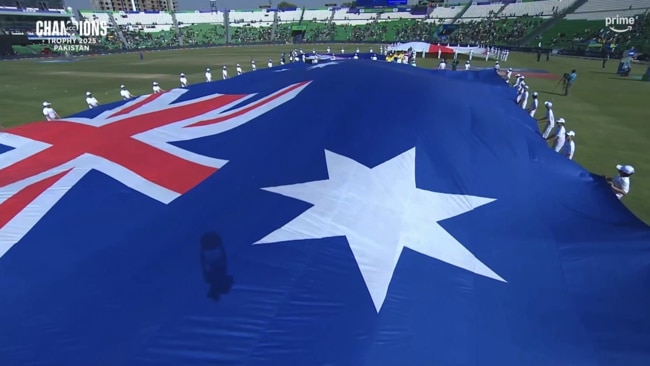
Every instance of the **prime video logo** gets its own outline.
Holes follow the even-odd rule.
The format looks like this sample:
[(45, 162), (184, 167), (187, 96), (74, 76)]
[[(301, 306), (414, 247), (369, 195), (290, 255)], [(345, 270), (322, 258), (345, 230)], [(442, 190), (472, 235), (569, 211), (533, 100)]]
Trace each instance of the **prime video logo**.
[(37, 20), (35, 34), (40, 37), (68, 37), (77, 35), (83, 37), (102, 37), (107, 35), (108, 31), (108, 24), (104, 21), (82, 21), (70, 20), (68, 21), (38, 21)]
[(605, 25), (612, 31), (618, 33), (622, 33), (627, 32), (632, 30), (635, 23), (636, 19), (635, 17), (621, 17), (617, 15), (614, 17), (605, 17)]

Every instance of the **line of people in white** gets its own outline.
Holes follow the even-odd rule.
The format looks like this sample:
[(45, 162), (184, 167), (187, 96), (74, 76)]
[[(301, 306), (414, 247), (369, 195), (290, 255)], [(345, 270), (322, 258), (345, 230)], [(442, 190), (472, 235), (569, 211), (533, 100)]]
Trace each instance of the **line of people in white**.
[[(53, 108), (51, 103), (46, 101), (42, 103), (43, 107), (42, 112), (47, 121), (51, 121), (61, 118)], [(100, 105), (99, 101), (94, 97), (90, 91), (86, 91), (86, 103), (89, 108), (94, 108)], [(290, 61), (295, 62), (301, 60), (305, 62), (305, 54), (303, 50), (298, 51), (294, 49), (291, 53)], [(135, 97), (126, 89), (125, 85), (120, 85), (120, 96), (125, 100)], [(179, 78), (180, 87), (185, 87), (189, 86), (189, 82), (185, 73), (180, 73)], [(155, 80), (152, 84), (152, 90), (153, 94), (165, 92)], [(213, 82), (212, 70), (208, 67), (205, 72), (205, 82)], [(222, 80), (228, 79), (229, 75), (227, 66), (222, 66)], [(236, 64), (236, 73), (238, 76), (243, 74), (243, 69), (240, 64)], [(257, 68), (255, 60), (251, 60), (251, 71), (256, 71)], [(273, 68), (273, 61), (270, 57), (267, 62), (267, 68)], [(382, 45), (380, 48), (380, 53), (383, 54), (388, 50)], [(280, 64), (284, 65), (284, 53), (280, 60)], [(327, 50), (328, 55), (332, 52), (329, 46)], [(378, 60), (375, 54), (372, 60)], [(356, 53), (361, 52), (357, 46)], [(370, 47), (370, 53), (373, 53), (373, 49)], [(346, 52), (342, 47), (341, 53)], [(312, 53), (316, 54), (315, 49)], [(300, 59), (299, 54), (303, 57)]]
[[(552, 143), (552, 148), (559, 153), (571, 160), (573, 160), (576, 148), (575, 141), (575, 131), (565, 129), (566, 120), (563, 118), (556, 119), (554, 114), (552, 102), (546, 101), (544, 105), (546, 109), (546, 113), (544, 117), (537, 119), (539, 123), (547, 122), (541, 135), (545, 140)], [(517, 90), (516, 104), (527, 111), (532, 118), (536, 118), (536, 114), (539, 106), (538, 92), (533, 92), (530, 104), (528, 103), (530, 95), (529, 87), (526, 83), (524, 75), (516, 74), (514, 84), (511, 86)], [(510, 85), (513, 71), (512, 68), (508, 68), (505, 75), (506, 82)], [(498, 70), (498, 60), (494, 68)]]
[[(576, 146), (574, 139), (576, 135), (575, 131), (566, 129), (566, 120), (563, 118), (555, 118), (552, 102), (546, 101), (544, 104), (546, 111), (545, 115), (541, 118), (537, 119), (538, 123), (546, 123), (542, 132), (542, 137), (548, 142), (552, 143), (553, 150), (572, 160), (575, 154)], [(517, 89), (517, 94), (516, 103), (523, 109), (529, 112), (530, 117), (535, 118), (539, 103), (537, 92), (533, 92), (531, 104), (528, 106), (529, 92), (529, 88), (525, 81), (525, 76), (517, 73), (513, 87)], [(630, 192), (630, 178), (635, 172), (634, 166), (620, 164), (616, 166), (618, 173), (615, 177), (606, 178), (615, 194), (620, 199)], [(509, 85), (512, 75), (512, 68), (509, 68), (506, 73), (506, 80)], [(494, 68), (498, 70), (498, 60)]]
[[(61, 118), (53, 107), (50, 102), (45, 101), (42, 105), (43, 106), (42, 113), (47, 121), (53, 121)], [(97, 107), (101, 104), (90, 91), (87, 91), (85, 100), (88, 107), (90, 109)], [(120, 85), (120, 95), (123, 100), (127, 100), (133, 98), (134, 96), (126, 87), (125, 85)], [(185, 87), (189, 86), (189, 82), (185, 73), (180, 73), (179, 78), (180, 87)], [(165, 91), (156, 80), (152, 84), (152, 90), (153, 94), (166, 92)], [(205, 77), (205, 82), (212, 82), (212, 74), (210, 68), (206, 68)], [(222, 66), (222, 79), (225, 80), (229, 78), (227, 66)], [(243, 70), (240, 64), (236, 64), (236, 75), (243, 75)], [(256, 71), (257, 69), (254, 59), (251, 62), (251, 71)], [(267, 65), (269, 68), (273, 67), (272, 59), (269, 59)]]

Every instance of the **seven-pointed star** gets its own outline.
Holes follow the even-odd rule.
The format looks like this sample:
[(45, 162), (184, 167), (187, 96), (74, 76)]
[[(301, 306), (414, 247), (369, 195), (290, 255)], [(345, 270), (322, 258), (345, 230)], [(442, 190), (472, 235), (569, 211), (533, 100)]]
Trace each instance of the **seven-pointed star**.
[(329, 179), (262, 189), (313, 204), (313, 206), (286, 224), (254, 244), (264, 244), (342, 236), (346, 237), (378, 314), (386, 297), (393, 274), (404, 247), (474, 273), (499, 281), (507, 282), (485, 265), (443, 228), (437, 222), (457, 216), (494, 201), (490, 198), (433, 192), (416, 188), (415, 174), (415, 147), (373, 168), (369, 168), (347, 157), (325, 151)]

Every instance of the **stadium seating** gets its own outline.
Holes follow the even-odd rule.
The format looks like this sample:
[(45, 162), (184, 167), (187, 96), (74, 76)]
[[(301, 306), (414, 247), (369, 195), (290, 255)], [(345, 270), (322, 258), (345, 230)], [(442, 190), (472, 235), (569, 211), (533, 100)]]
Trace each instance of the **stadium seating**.
[(632, 16), (647, 11), (650, 6), (647, 0), (618, 0), (614, 1), (608, 0), (590, 0), (578, 8), (574, 13), (567, 16), (567, 19), (578, 19), (593, 20), (604, 19), (605, 17), (626, 16)]
[(500, 15), (510, 17), (516, 17), (525, 15), (549, 18), (555, 14), (560, 13), (565, 10), (570, 6), (574, 4), (576, 0), (564, 0), (560, 1), (556, 0), (546, 0), (544, 1), (535, 1), (515, 3), (508, 4), (501, 12)]
[(197, 12), (191, 11), (193, 12), (177, 12), (175, 15), (178, 22), (186, 25), (201, 24), (223, 24), (224, 20), (224, 12), (209, 13)]
[[(331, 16), (331, 12), (329, 9), (325, 8), (326, 9), (306, 9), (303, 16), (303, 19), (308, 21), (327, 22)], [(284, 21), (284, 19), (286, 18), (282, 17)]]
[(145, 25), (153, 25), (160, 27), (171, 26), (173, 22), (171, 14), (167, 12), (151, 13), (130, 13), (120, 12), (113, 15), (118, 25), (130, 26)]
[(448, 38), (450, 43), (465, 44), (480, 44), (503, 45), (510, 45), (515, 44), (543, 21), (541, 18), (535, 17), (522, 16), (517, 18), (497, 18), (482, 20), (471, 21), (464, 23), (462, 27), (450, 34)]
[(106, 22), (107, 24), (110, 23), (109, 15), (110, 14), (106, 12), (94, 11), (88, 11), (84, 10), (79, 12), (83, 15), (83, 17), (89, 20), (100, 21)]
[(462, 20), (473, 20), (487, 18), (493, 14), (498, 12), (503, 6), (502, 4), (498, 3), (499, 4), (494, 4), (476, 5), (470, 6), (460, 19)]
[(648, 41), (650, 38), (650, 16), (646, 16), (640, 15), (640, 20), (633, 31), (629, 32), (619, 33), (613, 32), (606, 28), (602, 20), (584, 19), (562, 20), (552, 29), (544, 33), (542, 43), (552, 45), (557, 48), (568, 49), (582, 49), (585, 47), (599, 47), (603, 44), (611, 43), (625, 49), (629, 48), (633, 46), (645, 52), (649, 52)]
[[(520, 2), (484, 4), (474, 3), (467, 7), (463, 5), (430, 7), (425, 4), (414, 10), (405, 8), (385, 9), (383, 13), (369, 12), (353, 8), (327, 8), (299, 9), (280, 11), (260, 9), (248, 10), (226, 10), (214, 12), (184, 11), (174, 13), (180, 30), (175, 30), (172, 14), (168, 12), (149, 13), (81, 11), (82, 16), (88, 19), (110, 22), (113, 17), (127, 42), (126, 48), (160, 48), (180, 45), (177, 31), (182, 35), (184, 44), (197, 46), (225, 44), (227, 39), (233, 43), (292, 42), (292, 26), (299, 25), (304, 30), (303, 39), (307, 42), (373, 42), (390, 43), (398, 41), (420, 41), (504, 45), (516, 44), (548, 19), (574, 5), (577, 0), (553, 0), (525, 1)], [(621, 16), (633, 16), (644, 12), (648, 0), (589, 0), (541, 36), (543, 43), (561, 48), (584, 48), (607, 42), (614, 42), (626, 47), (632, 45), (648, 49), (648, 26), (639, 25), (633, 32), (618, 34), (604, 30), (603, 18), (615, 14)], [(110, 34), (101, 41), (101, 46), (110, 49), (125, 49), (116, 29), (111, 29)], [(29, 47), (17, 48), (22, 54), (32, 54), (39, 51)], [(442, 24), (451, 24), (463, 10), (462, 17), (450, 28), (443, 28)], [(26, 31), (30, 29), (19, 29), (21, 24), (13, 23), (13, 30), (5, 26), (5, 30)], [(226, 18), (230, 29), (230, 36), (226, 35)], [(647, 24), (650, 17), (646, 17), (643, 24)]]
[(449, 7), (436, 7), (428, 17), (428, 18), (433, 19), (442, 19), (447, 22), (451, 22), (462, 10), (464, 6), (453, 6)]
[[(229, 10), (228, 16), (230, 21), (230, 25), (235, 27), (246, 26), (260, 27), (261, 26), (270, 26), (274, 21), (274, 13), (261, 10), (247, 10), (243, 11)], [(296, 16), (292, 14), (287, 14), (287, 19), (292, 19)], [(298, 21), (299, 19), (299, 13), (298, 15)]]

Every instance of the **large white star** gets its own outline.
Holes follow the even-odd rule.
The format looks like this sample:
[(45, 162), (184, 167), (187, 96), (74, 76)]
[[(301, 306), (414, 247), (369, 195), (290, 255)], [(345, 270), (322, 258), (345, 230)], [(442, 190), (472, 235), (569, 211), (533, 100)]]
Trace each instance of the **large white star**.
[(457, 216), (494, 201), (490, 198), (432, 192), (416, 188), (415, 176), (415, 147), (373, 168), (369, 168), (351, 159), (325, 150), (329, 179), (262, 189), (313, 204), (313, 206), (285, 225), (254, 244), (265, 244), (298, 240), (345, 236), (351, 249), (378, 313), (384, 303), (393, 274), (404, 247), (474, 273), (500, 281), (507, 282), (485, 265), (443, 228), (437, 222)]

